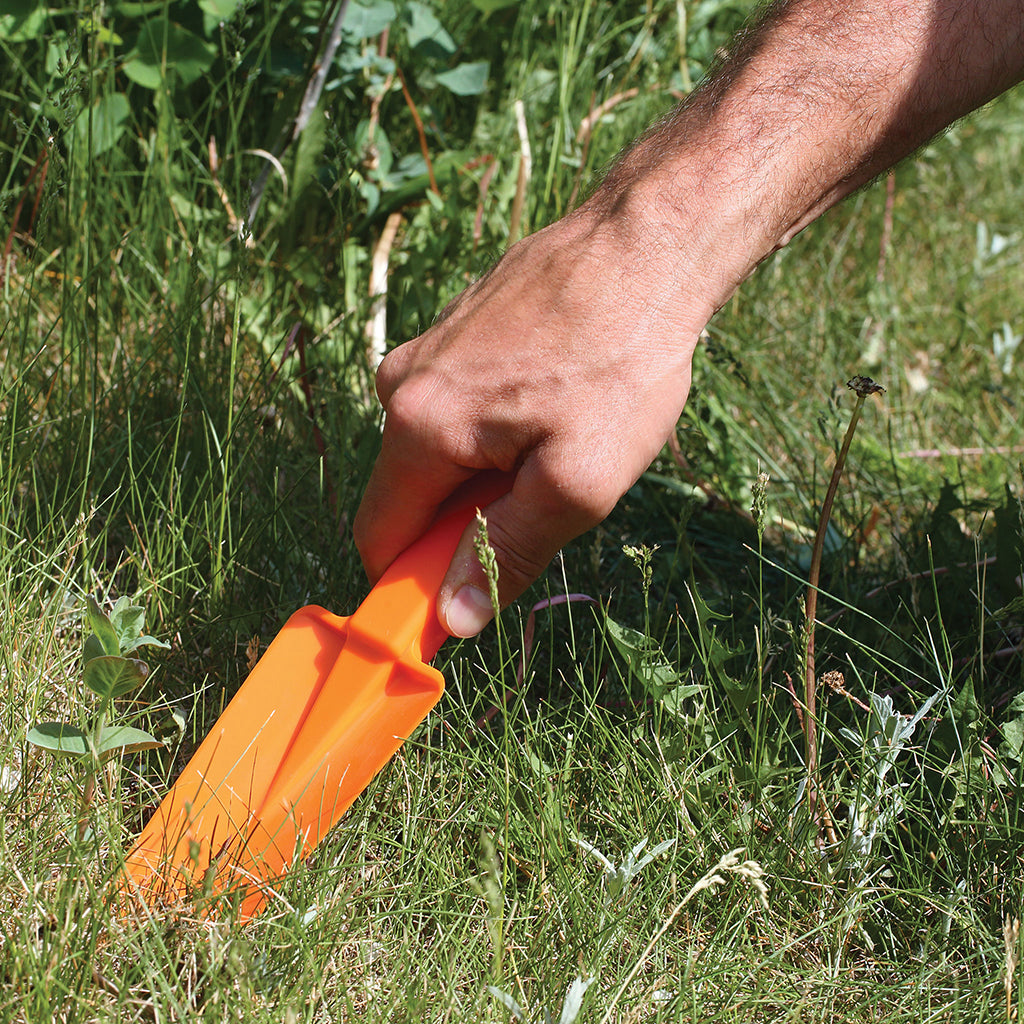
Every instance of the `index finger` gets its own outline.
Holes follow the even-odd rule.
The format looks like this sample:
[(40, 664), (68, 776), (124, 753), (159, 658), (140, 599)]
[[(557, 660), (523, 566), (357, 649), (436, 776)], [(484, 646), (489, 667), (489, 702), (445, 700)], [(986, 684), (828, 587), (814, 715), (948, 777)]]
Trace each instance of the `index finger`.
[(372, 472), (353, 524), (355, 542), (371, 582), (375, 583), (398, 555), (423, 534), (433, 521), (442, 503), (461, 484), (474, 474), (474, 470), (434, 459), (419, 450), (411, 451), (394, 443), (385, 428), (382, 448)]

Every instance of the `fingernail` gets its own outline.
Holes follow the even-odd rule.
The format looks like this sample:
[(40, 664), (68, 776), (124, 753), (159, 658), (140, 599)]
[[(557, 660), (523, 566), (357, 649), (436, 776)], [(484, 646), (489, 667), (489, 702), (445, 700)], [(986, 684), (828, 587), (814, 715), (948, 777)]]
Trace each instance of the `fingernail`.
[(453, 636), (466, 638), (478, 635), (493, 617), (494, 613), (489, 596), (477, 587), (466, 585), (458, 590), (448, 603), (445, 612), (448, 630)]

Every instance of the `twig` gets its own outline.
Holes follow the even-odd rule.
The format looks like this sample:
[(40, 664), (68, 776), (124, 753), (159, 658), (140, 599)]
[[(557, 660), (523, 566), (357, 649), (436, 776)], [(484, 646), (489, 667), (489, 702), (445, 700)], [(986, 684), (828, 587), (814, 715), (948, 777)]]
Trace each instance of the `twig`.
[(238, 234), (242, 225), (219, 178), (219, 160), (215, 137), (211, 135), (208, 141), (208, 157), (212, 182), (220, 200), (229, 218), (229, 231), (232, 236)]
[[(276, 160), (297, 140), (308, 123), (319, 102), (334, 55), (340, 42), (342, 27), (350, 0), (339, 0), (332, 22), (330, 31), (312, 66), (312, 73), (290, 132), (285, 141), (276, 148), (272, 157)], [(250, 235), (273, 164), (267, 163), (252, 187), (246, 222)]]
[(797, 718), (799, 726), (803, 733), (805, 730), (803, 708), (798, 696), (791, 676), (789, 672), (783, 671), (783, 674), (786, 680), (787, 686)]
[(685, 93), (692, 91), (693, 85), (688, 65), (687, 43), (689, 27), (685, 0), (676, 0), (677, 48), (681, 81)]
[[(379, 123), (380, 109), (383, 99), (390, 90), (394, 80), (394, 72), (389, 72), (380, 90), (372, 97), (370, 105), (370, 113), (367, 134), (367, 143), (370, 148), (374, 146), (375, 133)], [(382, 58), (386, 57), (387, 47), (389, 36), (389, 28), (385, 28), (380, 37), (378, 44), (378, 56)]]
[(576, 137), (576, 142), (585, 146), (589, 141), (593, 129), (599, 120), (621, 102), (635, 98), (639, 93), (639, 89), (635, 87), (613, 95), (594, 108), (593, 105), (588, 114), (581, 120)]
[(582, 120), (576, 134), (576, 144), (582, 146), (579, 165), (576, 172), (572, 190), (567, 204), (569, 209), (573, 208), (580, 188), (589, 150), (590, 142), (594, 127), (603, 116), (620, 103), (626, 100), (634, 98), (640, 91), (636, 88), (632, 88), (614, 95), (595, 107), (593, 101), (589, 112)]
[(482, 226), (485, 203), (491, 181), (497, 168), (497, 160), (489, 153), (486, 158), (487, 166), (481, 178), (479, 185), (479, 195), (472, 235), (473, 249), (475, 250), (482, 236)]
[(527, 190), (532, 173), (532, 156), (522, 100), (516, 100), (514, 106), (520, 149), (520, 162), (518, 171), (516, 189), (510, 217), (509, 245), (514, 244), (520, 236), (523, 212)]
[(386, 350), (387, 316), (386, 312), (389, 258), (402, 219), (402, 211), (394, 211), (388, 217), (374, 248), (371, 263), (369, 293), (371, 297), (370, 318), (366, 325), (367, 349), (367, 357), (371, 367), (375, 370), (383, 359)]
[(1024, 451), (1024, 446), (997, 446), (988, 448), (982, 447), (972, 447), (941, 449), (912, 449), (896, 453), (897, 458), (929, 458), (952, 457), (1019, 454)]

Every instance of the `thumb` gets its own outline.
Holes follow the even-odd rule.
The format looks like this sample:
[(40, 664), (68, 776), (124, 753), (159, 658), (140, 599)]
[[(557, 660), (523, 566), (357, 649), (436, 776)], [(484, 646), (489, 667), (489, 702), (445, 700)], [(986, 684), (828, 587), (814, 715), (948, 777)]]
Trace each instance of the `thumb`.
[[(557, 552), (569, 541), (603, 520), (615, 504), (618, 493), (596, 494), (578, 484), (552, 483), (552, 476), (526, 463), (518, 472), (512, 490), (483, 509), (488, 541), (497, 561), (499, 603), (504, 608), (538, 579)], [(438, 616), (452, 636), (470, 637), (480, 632), (494, 616), (488, 579), (474, 547), (480, 525), (475, 519), (465, 529), (438, 594)]]

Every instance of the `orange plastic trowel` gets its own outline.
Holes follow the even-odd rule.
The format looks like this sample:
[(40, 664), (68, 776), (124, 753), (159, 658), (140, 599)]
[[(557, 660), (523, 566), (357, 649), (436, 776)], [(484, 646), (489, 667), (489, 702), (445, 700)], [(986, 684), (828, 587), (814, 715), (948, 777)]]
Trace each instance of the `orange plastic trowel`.
[(237, 893), (241, 921), (261, 912), (276, 883), (295, 863), (309, 854), (438, 701), (445, 685), (441, 673), (427, 664), (448, 636), (435, 614), (437, 593), (463, 530), (480, 508), (509, 489), (508, 478), (478, 477), (446, 513), (393, 563), (353, 616), (339, 617), (318, 606), (303, 607), (289, 618), (196, 752), (126, 857), (122, 904), (155, 908), (208, 896)]

